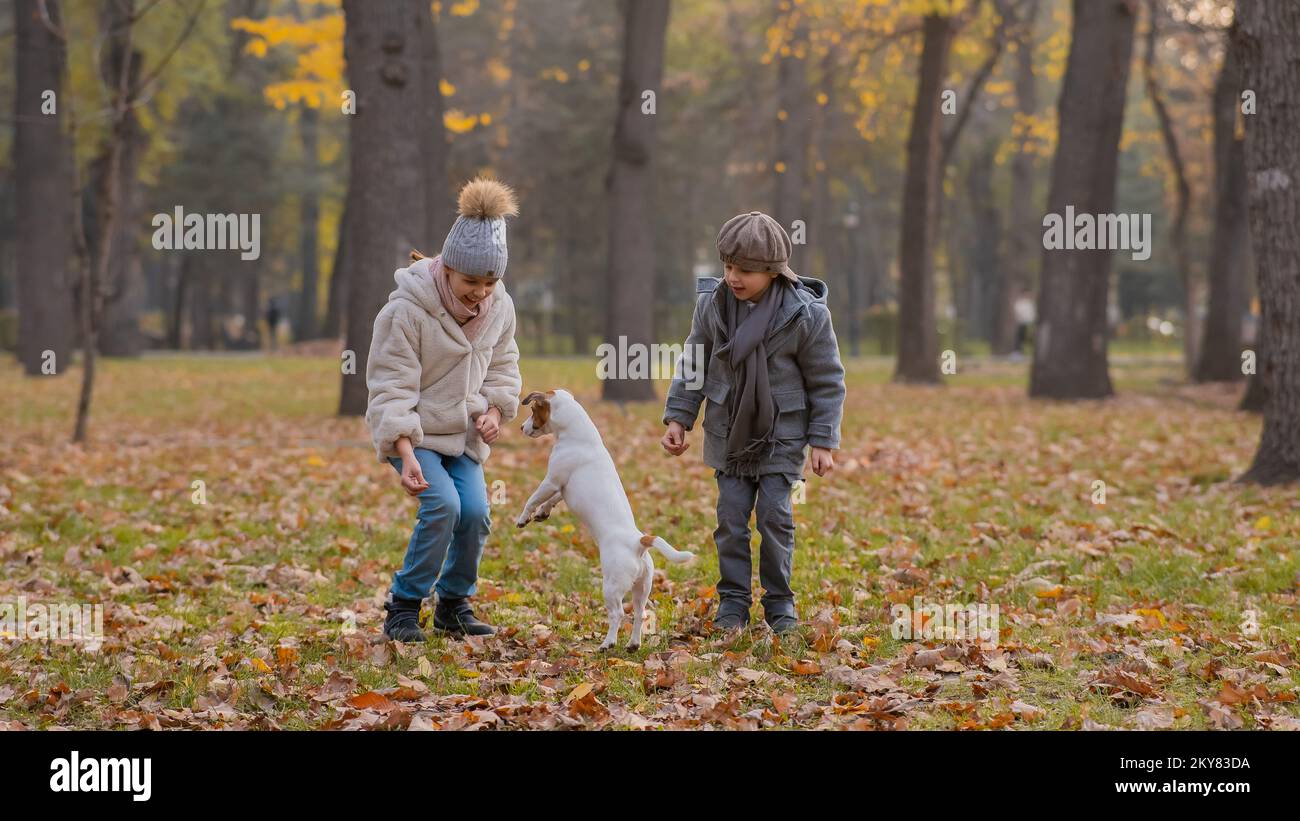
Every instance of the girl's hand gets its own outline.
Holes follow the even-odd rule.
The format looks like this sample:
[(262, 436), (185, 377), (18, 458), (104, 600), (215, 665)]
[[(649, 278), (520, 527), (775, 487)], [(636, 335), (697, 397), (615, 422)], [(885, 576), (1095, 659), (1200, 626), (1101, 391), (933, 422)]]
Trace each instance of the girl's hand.
[(491, 406), (488, 410), (479, 416), (475, 423), (476, 428), (480, 436), (486, 444), (492, 444), (500, 435), (500, 410), (495, 406)]
[(834, 461), (832, 451), (828, 449), (813, 447), (811, 450), (811, 466), (815, 474), (820, 477), (825, 476), (834, 470)]
[(670, 455), (677, 456), (685, 452), (690, 447), (686, 440), (686, 432), (683, 426), (678, 421), (670, 421), (667, 430), (661, 441), (661, 445)]
[(401, 474), (401, 484), (408, 495), (415, 496), (429, 487), (423, 475), (419, 462), (413, 457), (403, 459)]

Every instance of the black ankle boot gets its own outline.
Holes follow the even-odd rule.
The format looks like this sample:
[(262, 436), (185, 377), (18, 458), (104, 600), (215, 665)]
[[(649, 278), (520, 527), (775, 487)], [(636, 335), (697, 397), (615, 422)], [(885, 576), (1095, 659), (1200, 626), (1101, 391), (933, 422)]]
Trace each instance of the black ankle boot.
[(391, 596), (383, 605), (388, 614), (385, 621), (383, 631), (386, 638), (405, 643), (425, 642), (426, 638), (419, 625), (420, 599), (411, 599), (395, 598)]
[(479, 620), (475, 617), (467, 599), (444, 599), (439, 596), (434, 613), (434, 629), (451, 633), (479, 636), (484, 635), (493, 635), (496, 631), (494, 627)]

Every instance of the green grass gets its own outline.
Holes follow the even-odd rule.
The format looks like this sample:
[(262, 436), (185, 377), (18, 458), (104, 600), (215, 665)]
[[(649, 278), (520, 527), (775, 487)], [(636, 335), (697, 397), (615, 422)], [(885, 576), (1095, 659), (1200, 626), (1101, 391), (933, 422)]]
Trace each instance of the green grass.
[[(915, 728), (1136, 726), (1142, 713), (1169, 711), (1177, 728), (1218, 727), (1225, 719), (1210, 709), (1227, 686), (1257, 694), (1225, 709), (1247, 728), (1296, 722), (1296, 590), (1300, 509), (1294, 491), (1229, 484), (1250, 463), (1259, 420), (1234, 411), (1232, 390), (1181, 385), (1176, 355), (1115, 355), (1116, 399), (1081, 403), (1034, 402), (1024, 397), (1025, 367), (969, 356), (941, 389), (892, 385), (890, 359), (850, 360), (842, 447), (831, 479), (810, 478), (797, 513), (794, 585), (806, 630), (777, 642), (761, 627), (729, 640), (707, 632), (717, 568), (711, 537), (716, 490), (695, 431), (686, 455), (674, 461), (658, 447), (660, 404), (600, 404), (594, 364), (582, 359), (524, 360), (525, 390), (567, 387), (582, 399), (605, 436), (642, 526), (699, 555), (692, 565), (660, 567), (651, 602), (657, 626), (638, 652), (595, 653), (605, 629), (596, 548), (564, 506), (547, 522), (517, 531), (511, 521), (545, 470), (547, 444), (522, 438), (514, 421), (487, 464), (487, 481), (505, 492), (481, 566), (478, 612), (511, 634), (477, 645), (440, 637), (397, 654), (378, 637), (382, 596), (404, 550), (413, 511), (390, 467), (375, 460), (363, 422), (336, 417), (339, 367), (332, 359), (179, 356), (103, 362), (85, 449), (68, 444), (79, 374), (28, 379), (9, 361), (0, 368), (6, 420), (0, 457), (0, 600), (101, 602), (109, 635), (97, 653), (73, 644), (0, 640), (0, 719), (34, 727), (229, 726), (305, 728), (374, 717), (339, 701), (312, 699), (334, 672), (349, 678), (349, 695), (399, 687), (399, 676), (420, 680), (430, 693), (402, 708), (452, 727), (476, 711), (495, 710), (502, 726), (533, 726), (558, 716), (623, 727), (633, 712), (655, 726), (904, 726)], [(938, 671), (914, 663), (915, 653), (942, 647), (892, 637), (890, 605), (917, 595), (930, 603), (981, 601), (999, 606), (1000, 646), (953, 645), (965, 671)], [(1134, 674), (1149, 692), (1125, 695), (1091, 681), (1119, 670)], [(587, 715), (567, 696), (585, 682), (595, 704), (617, 715)], [(845, 679), (846, 672), (889, 678), (893, 686), (874, 691)], [(1102, 626), (1097, 616), (1137, 613), (1139, 625)], [(1043, 711), (1033, 721), (1013, 716), (1015, 700)], [(675, 663), (682, 674), (660, 689), (653, 680)], [(127, 683), (125, 702), (107, 695), (115, 680)], [(1094, 481), (1106, 483), (1106, 504), (1093, 504)], [(1258, 634), (1242, 629), (1245, 611), (1256, 612)], [(207, 504), (193, 503), (196, 481), (202, 481)], [(750, 683), (738, 669), (768, 674)], [(996, 683), (1003, 669), (1015, 688)], [(791, 693), (788, 713), (774, 710)]]

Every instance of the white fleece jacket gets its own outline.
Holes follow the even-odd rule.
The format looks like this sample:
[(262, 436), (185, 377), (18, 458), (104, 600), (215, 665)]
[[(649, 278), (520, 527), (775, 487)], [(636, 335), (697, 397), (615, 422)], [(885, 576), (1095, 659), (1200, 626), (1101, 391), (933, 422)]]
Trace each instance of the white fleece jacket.
[(443, 307), (430, 273), (433, 258), (424, 258), (394, 272), (397, 286), (375, 319), (366, 373), (369, 395), (366, 416), (379, 462), (396, 455), (395, 441), (406, 435), (414, 445), (454, 457), (466, 453), (482, 465), (491, 450), (474, 428), (474, 420), (491, 406), (499, 407), (503, 425), (517, 416), (522, 382), (518, 366), (519, 351), (515, 341), (516, 319), (512, 301), (501, 282), (495, 287), (493, 303), (483, 331), (472, 345), (450, 313)]

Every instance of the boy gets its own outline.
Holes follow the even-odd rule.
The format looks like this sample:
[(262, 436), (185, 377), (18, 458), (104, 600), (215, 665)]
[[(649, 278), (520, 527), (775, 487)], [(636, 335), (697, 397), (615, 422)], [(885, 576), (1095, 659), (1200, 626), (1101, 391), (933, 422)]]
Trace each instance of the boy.
[[(718, 606), (713, 625), (723, 631), (739, 630), (749, 623), (751, 564), (749, 518), (754, 511), (761, 539), (759, 567), (765, 621), (778, 634), (798, 627), (790, 579), (794, 541), (790, 491), (804, 469), (804, 446), (811, 446), (811, 468), (820, 477), (833, 470), (845, 393), (844, 372), (826, 301), (828, 287), (821, 280), (797, 276), (788, 266), (792, 243), (782, 226), (768, 215), (753, 211), (729, 219), (716, 238), (724, 279), (704, 278), (697, 281), (698, 298), (680, 369), (669, 390), (663, 420), (668, 428), (661, 445), (674, 457), (687, 450), (686, 434), (695, 422), (702, 400), (709, 399), (703, 417), (705, 463), (714, 468), (719, 491), (715, 537), (719, 561)], [(693, 372), (696, 366), (705, 368), (703, 381)]]

